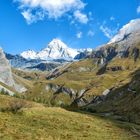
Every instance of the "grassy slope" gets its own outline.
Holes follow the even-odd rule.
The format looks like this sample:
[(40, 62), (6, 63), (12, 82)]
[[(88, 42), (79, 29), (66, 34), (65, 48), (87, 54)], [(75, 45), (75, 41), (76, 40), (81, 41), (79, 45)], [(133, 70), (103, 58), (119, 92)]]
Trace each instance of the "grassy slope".
[[(102, 94), (103, 91), (107, 89), (120, 84), (124, 84), (128, 82), (131, 78), (129, 75), (132, 71), (133, 72), (135, 67), (139, 67), (140, 65), (140, 63), (135, 63), (134, 65), (134, 61), (130, 59), (121, 59), (110, 61), (112, 62), (108, 64), (108, 67), (117, 66), (123, 66), (127, 69), (126, 70), (114, 72), (110, 71), (103, 73), (105, 74), (100, 75), (96, 75), (97, 72), (99, 68), (94, 63), (92, 59), (88, 59), (84, 60), (81, 60), (83, 61), (73, 63), (68, 70), (68, 72), (55, 79), (51, 81), (48, 81), (57, 84), (65, 84), (65, 86), (72, 88), (76, 90), (80, 90), (86, 87), (91, 86), (91, 90), (89, 91), (87, 95), (91, 96), (95, 95), (99, 95)], [(80, 67), (88, 69), (86, 70), (88, 71), (79, 71), (79, 69)]]
[[(100, 140), (104, 139), (105, 140), (136, 140), (137, 138), (132, 133), (128, 131), (129, 126), (134, 126), (131, 124), (118, 122), (116, 121), (112, 121), (95, 116), (87, 114), (83, 114), (76, 112), (72, 112), (59, 108), (46, 108), (41, 105), (33, 103), (35, 104), (30, 108), (25, 108), (18, 112), (20, 113), (15, 114), (8, 112), (0, 112), (0, 139), (3, 140), (23, 140), (21, 139), (28, 140), (34, 139), (39, 140), (37, 139), (46, 140), (53, 140), (53, 139), (57, 140), (61, 139), (82, 140), (92, 140), (90, 139)], [(1, 108), (3, 104), (4, 105), (6, 106), (9, 101), (14, 99), (7, 96), (0, 95), (0, 102)]]
[[(104, 74), (100, 75), (96, 75), (96, 71), (97, 72), (99, 68), (95, 65), (93, 60), (91, 59), (82, 60), (78, 62), (75, 62), (70, 65), (68, 69), (68, 72), (53, 80), (48, 80), (48, 81), (42, 78), (38, 79), (30, 80), (33, 86), (29, 90), (29, 91), (26, 96), (27, 99), (35, 100), (38, 102), (40, 102), (48, 104), (50, 101), (52, 97), (52, 93), (46, 91), (45, 88), (47, 83), (64, 84), (65, 82), (65, 86), (77, 90), (79, 90), (91, 85), (91, 90), (87, 93), (85, 97), (88, 99), (95, 95), (100, 95), (106, 89), (113, 87), (115, 87), (114, 92), (113, 90), (114, 93), (107, 102), (97, 107), (98, 111), (103, 112), (111, 112), (115, 110), (115, 113), (120, 115), (127, 116), (128, 120), (126, 121), (131, 121), (133, 122), (140, 123), (140, 113), (139, 115), (140, 109), (139, 103), (140, 99), (139, 93), (140, 89), (139, 82), (140, 73), (138, 69), (140, 68), (140, 62), (138, 59), (135, 63), (133, 59), (129, 58), (125, 59), (121, 58), (122, 59), (116, 58), (118, 59), (113, 59), (106, 67), (123, 66), (124, 70), (120, 71), (106, 71)], [(57, 96), (55, 105), (60, 104), (58, 103), (62, 102), (66, 105), (70, 105), (71, 99), (67, 96), (63, 94), (59, 94), (61, 95)], [(126, 91), (127, 88), (128, 90), (128, 85), (131, 85), (132, 83), (133, 87), (137, 92), (138, 94), (135, 98), (131, 92)], [(114, 97), (120, 93), (124, 90), (124, 95), (122, 98), (118, 98), (114, 101)], [(30, 74), (26, 73), (21, 74), (25, 76), (30, 76), (28, 75)], [(86, 69), (86, 71), (78, 71), (82, 69)], [(134, 80), (137, 84), (133, 84)], [(94, 109), (96, 107), (93, 107), (93, 111)]]
[[(130, 82), (132, 77), (130, 74), (131, 73), (137, 69), (140, 65), (139, 61), (134, 63), (135, 62), (131, 59), (120, 59), (114, 60), (109, 63), (107, 67), (118, 66), (122, 66), (126, 69), (122, 71), (111, 72), (113, 71), (108, 71), (101, 75), (96, 75), (97, 71), (98, 71), (99, 67), (97, 67), (92, 59), (87, 59), (83, 60), (80, 60), (82, 61), (72, 63), (68, 68), (68, 71), (57, 78), (53, 80), (45, 80), (45, 78), (43, 78), (47, 75), (43, 73), (39, 73), (35, 74), (35, 75), (39, 75), (34, 79), (30, 80), (24, 80), (24, 77), (29, 77), (30, 75), (33, 79), (34, 73), (23, 72), (17, 71), (13, 72), (19, 75), (17, 79), (23, 83), (26, 83), (22, 85), (25, 85), (27, 88), (26, 84), (29, 85), (29, 89), (27, 93), (27, 98), (32, 100), (33, 99), (37, 97), (38, 98), (42, 98), (42, 100), (48, 100), (52, 97), (51, 93), (46, 91), (45, 88), (47, 84), (48, 83), (52, 83), (62, 85), (60, 84), (65, 84), (65, 87), (72, 88), (75, 90), (81, 90), (86, 87), (90, 86), (91, 88), (86, 95), (87, 99), (91, 98), (95, 95), (100, 95), (104, 91), (112, 87), (120, 87)], [(65, 103), (65, 99), (69, 101), (68, 97), (63, 97), (63, 95), (60, 95), (60, 99), (59, 97), (58, 102), (63, 98)], [(23, 77), (20, 80), (19, 76)], [(36, 78), (39, 77), (39, 79)]]
[[(92, 106), (93, 110), (96, 108), (97, 113), (98, 112), (113, 112), (117, 115), (120, 115), (124, 117), (123, 120), (133, 122), (140, 124), (140, 103), (139, 105), (140, 97), (140, 93), (139, 95), (140, 87), (140, 62), (139, 58), (135, 63), (133, 58), (129, 57), (130, 58), (117, 58), (112, 60), (107, 66), (107, 68), (110, 68), (116, 66), (120, 66), (124, 69), (123, 70), (115, 71), (110, 71), (112, 70), (106, 71), (100, 75), (96, 75), (97, 70), (98, 72), (98, 67), (96, 67), (91, 59), (84, 60), (72, 64), (68, 72), (53, 80), (51, 82), (58, 84), (63, 84), (64, 82), (66, 86), (78, 90), (86, 87), (90, 85), (91, 85), (91, 89), (85, 96), (87, 99), (95, 95), (100, 95), (105, 89), (109, 89), (113, 87), (114, 87), (113, 92), (113, 94), (109, 97), (108, 101), (96, 107)], [(83, 67), (88, 68), (89, 66), (89, 70), (86, 72), (81, 72), (79, 71), (79, 67)], [(128, 91), (129, 85), (135, 92), (136, 90), (136, 94), (135, 95), (132, 91)], [(121, 92), (124, 96), (120, 96)]]
[[(92, 71), (95, 67), (95, 66), (92, 60), (88, 59), (86, 60), (84, 60), (77, 62), (71, 64), (68, 69), (68, 72), (62, 75), (54, 80), (52, 80), (53, 83), (60, 84), (64, 84), (68, 87), (70, 87), (77, 90), (81, 89), (88, 85), (93, 77), (94, 77), (95, 73), (92, 77), (93, 71)], [(83, 71), (79, 72), (80, 70), (80, 68), (85, 68), (87, 72)]]
[[(135, 63), (133, 62), (130, 63), (130, 60), (123, 60), (127, 62), (123, 64), (123, 66), (127, 65), (129, 66), (129, 70), (124, 71), (127, 76), (127, 77), (118, 83), (118, 84), (112, 92), (113, 93), (109, 96), (107, 101), (96, 107), (92, 107), (92, 108), (97, 110), (97, 112), (113, 112), (117, 115), (120, 115), (128, 118), (123, 118), (124, 120), (137, 123), (140, 124), (140, 103), (139, 105), (140, 97), (140, 92), (139, 94), (140, 88), (140, 65), (139, 61)], [(118, 63), (119, 65), (119, 61), (118, 59), (116, 63), (114, 59), (115, 64)], [(123, 61), (121, 59), (120, 64), (121, 66), (123, 62)], [(130, 89), (134, 91), (135, 92), (133, 92), (127, 89)], [(113, 63), (109, 65), (115, 65)], [(121, 96), (118, 94), (122, 94)], [(122, 75), (119, 76), (122, 77)]]
[[(45, 87), (47, 83), (52, 83), (62, 85), (60, 84), (65, 84), (65, 87), (72, 88), (75, 90), (81, 90), (91, 85), (91, 90), (88, 92), (87, 97), (90, 97), (94, 95), (98, 95), (102, 93), (105, 89), (110, 88), (114, 83), (114, 85), (120, 80), (125, 79), (125, 76), (127, 76), (127, 74), (124, 75), (122, 71), (122, 73), (123, 77), (120, 77), (120, 73), (116, 73), (111, 75), (107, 73), (103, 75), (99, 76), (100, 75), (96, 75), (97, 70), (98, 72), (98, 67), (97, 67), (92, 59), (87, 59), (85, 60), (80, 60), (82, 61), (72, 63), (68, 68), (68, 72), (64, 74), (53, 80), (46, 80), (40, 77), (38, 80), (37, 78), (30, 80), (23, 80), (24, 77), (33, 77), (34, 75), (34, 73), (22, 72), (14, 70), (14, 73), (23, 78), (19, 79), (21, 78), (16, 78), (20, 81), (22, 81), (23, 85), (26, 85), (26, 83), (31, 86), (30, 87), (28, 93), (28, 98), (40, 97), (42, 96), (43, 98), (48, 100), (51, 96), (51, 94), (46, 92)], [(45, 73), (42, 77), (44, 76), (45, 78)]]

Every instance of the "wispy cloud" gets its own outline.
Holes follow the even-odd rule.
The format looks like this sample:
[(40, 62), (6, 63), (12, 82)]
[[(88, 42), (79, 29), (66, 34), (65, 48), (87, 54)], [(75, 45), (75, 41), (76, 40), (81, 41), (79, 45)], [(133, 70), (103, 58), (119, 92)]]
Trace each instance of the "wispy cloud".
[(137, 11), (138, 14), (140, 14), (140, 6), (138, 6)]
[(93, 37), (95, 33), (91, 30), (89, 30), (87, 34), (89, 37)]
[(51, 19), (56, 19), (60, 18), (69, 14), (73, 15), (75, 19), (81, 23), (87, 24), (86, 23), (88, 22), (88, 18), (86, 14), (82, 13), (82, 11), (85, 7), (86, 4), (80, 0), (12, 0), (17, 3), (18, 3), (18, 8), (20, 9), (23, 16), (26, 20), (28, 24), (30, 24), (39, 20), (43, 20), (45, 17)]
[(78, 10), (74, 12), (74, 16), (76, 20), (77, 20), (81, 23), (86, 24), (88, 21), (89, 20), (86, 14), (80, 13), (82, 12)]
[(117, 26), (112, 28), (106, 25), (106, 22), (104, 22), (100, 27), (100, 29), (104, 34), (106, 37), (110, 39), (118, 32), (119, 28), (119, 24), (115, 25)]
[(114, 15), (113, 17), (112, 15), (110, 18), (111, 21), (114, 21), (115, 19)]
[(26, 20), (27, 23), (30, 24), (37, 21), (38, 20), (43, 20), (44, 16), (44, 14), (39, 11), (35, 14), (37, 15), (31, 14), (33, 13), (29, 10), (26, 10), (21, 13)]
[(76, 35), (76, 36), (78, 39), (82, 38), (83, 33), (82, 32), (78, 32)]

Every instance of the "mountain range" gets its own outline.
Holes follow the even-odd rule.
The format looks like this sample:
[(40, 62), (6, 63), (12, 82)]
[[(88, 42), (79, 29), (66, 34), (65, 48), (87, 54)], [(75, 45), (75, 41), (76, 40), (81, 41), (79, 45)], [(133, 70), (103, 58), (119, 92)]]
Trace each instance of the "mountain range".
[[(60, 135), (62, 135), (60, 131), (61, 126), (63, 133), (66, 126), (67, 131), (66, 135), (62, 138), (67, 139), (75, 139), (75, 135), (71, 134), (75, 132), (79, 134), (77, 139), (81, 139), (81, 132), (84, 133), (84, 139), (91, 139), (98, 136), (92, 134), (98, 130), (99, 139), (104, 139), (101, 135), (102, 126), (104, 126), (102, 133), (107, 130), (104, 136), (108, 135), (105, 139), (112, 139), (111, 135), (114, 139), (139, 140), (140, 132), (140, 54), (140, 19), (136, 19), (131, 21), (126, 25), (106, 44), (94, 50), (75, 50), (70, 48), (60, 40), (56, 39), (52, 40), (47, 46), (47, 47), (39, 52), (30, 51), (24, 52), (18, 55), (5, 54), (1, 48), (0, 51), (0, 119), (3, 129), (7, 129), (10, 131), (1, 131), (4, 133), (11, 132), (10, 135), (15, 135), (15, 129), (24, 139), (22, 131), (27, 130), (25, 136), (31, 138), (32, 135), (37, 133), (40, 139), (40, 133), (42, 130), (43, 140), (47, 137), (43, 135), (45, 129), (48, 128), (45, 132), (50, 131), (54, 136), (54, 131)], [(73, 127), (71, 132), (69, 126)], [(18, 122), (16, 126), (14, 121)], [(71, 135), (67, 135), (69, 131)], [(112, 136), (112, 130), (114, 131)]]
[[(89, 57), (92, 55), (90, 54), (100, 57), (97, 55), (103, 55), (107, 58), (102, 58), (101, 62), (102, 61), (107, 61), (107, 59), (109, 60), (115, 56), (112, 55), (126, 55), (127, 52), (126, 52), (133, 43), (136, 43), (137, 39), (137, 35), (139, 38), (140, 20), (140, 19), (134, 19), (136, 20), (131, 20), (128, 24), (124, 25), (116, 35), (107, 43), (106, 47), (104, 47), (104, 45), (101, 47), (97, 47), (96, 51), (90, 48), (86, 49), (73, 49), (71, 48), (59, 39), (53, 39), (45, 48), (38, 52), (36, 52), (32, 50), (25, 51), (18, 55), (14, 55), (6, 54), (7, 59), (8, 59), (13, 67), (24, 69), (36, 70), (51, 70), (57, 67), (58, 66), (62, 65), (67, 62), (73, 61), (74, 60), (78, 60)], [(111, 45), (116, 43), (119, 43), (121, 47), (108, 47)], [(134, 39), (132, 40), (131, 41), (132, 36), (136, 36), (132, 38)], [(49, 69), (47, 69), (46, 65), (47, 66), (49, 66)], [(52, 68), (50, 67), (53, 66)]]
[(92, 52), (92, 50), (91, 48), (85, 49), (74, 49), (70, 48), (64, 43), (59, 39), (54, 39), (49, 43), (48, 43), (47, 47), (38, 52), (36, 52), (32, 50), (25, 51), (20, 54), (15, 55), (7, 54), (6, 52), (6, 56), (12, 66), (19, 69), (35, 70), (39, 70), (43, 71), (47, 70), (49, 71), (59, 66), (69, 62), (81, 59), (84, 56), (81, 56), (81, 53), (85, 53), (90, 52), (88, 53)]
[(48, 60), (48, 61), (50, 60), (61, 59), (68, 60), (72, 60), (81, 52), (86, 51), (84, 50), (91, 51), (93, 50), (91, 49), (74, 49), (70, 48), (63, 42), (59, 39), (53, 39), (45, 48), (38, 52), (36, 52), (32, 50), (25, 51), (20, 54), (23, 58), (28, 59), (33, 59)]

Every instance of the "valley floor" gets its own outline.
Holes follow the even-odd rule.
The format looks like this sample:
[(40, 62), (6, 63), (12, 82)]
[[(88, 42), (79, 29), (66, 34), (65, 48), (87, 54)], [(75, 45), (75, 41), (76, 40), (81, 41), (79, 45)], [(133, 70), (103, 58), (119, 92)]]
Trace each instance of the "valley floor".
[[(34, 107), (27, 108), (23, 108), (16, 113), (14, 113), (6, 111), (7, 112), (1, 111), (0, 114), (0, 139), (3, 140), (135, 140), (140, 139), (135, 136), (132, 132), (128, 130), (133, 127), (133, 124), (126, 123), (117, 121), (112, 121), (108, 119), (102, 118), (95, 115), (88, 114), (84, 113), (74, 112), (68, 111), (64, 109), (55, 107), (45, 107), (39, 104), (35, 105), (32, 106)], [(5, 96), (0, 96), (0, 101), (2, 101), (0, 105), (4, 103)], [(7, 100), (11, 100), (10, 98)]]

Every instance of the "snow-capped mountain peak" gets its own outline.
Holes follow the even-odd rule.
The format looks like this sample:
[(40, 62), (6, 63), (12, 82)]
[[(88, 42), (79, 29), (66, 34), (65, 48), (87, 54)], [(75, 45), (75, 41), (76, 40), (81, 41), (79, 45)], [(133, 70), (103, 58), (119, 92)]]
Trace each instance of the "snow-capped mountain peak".
[(131, 20), (128, 24), (124, 25), (120, 30), (117, 35), (116, 35), (110, 40), (108, 44), (115, 43), (120, 41), (123, 40), (123, 39), (131, 34), (140, 30), (140, 19), (134, 19), (136, 20)]
[(46, 46), (48, 47), (46, 47), (39, 52), (35, 52), (31, 50), (23, 52), (22, 54), (21, 52), (21, 56), (27, 59), (40, 59), (44, 60), (53, 59), (73, 59), (78, 53), (79, 52), (75, 49), (70, 48), (64, 43), (59, 39), (54, 39)]
[(37, 54), (36, 52), (32, 50), (27, 50), (29, 51), (25, 51), (20, 54), (23, 58), (28, 59), (35, 59)]
[(59, 39), (54, 39), (48, 44), (48, 48), (54, 48), (54, 47), (58, 49), (64, 48), (68, 48), (68, 46)]
[(64, 43), (59, 39), (53, 39), (47, 46), (47, 47), (38, 53), (37, 56), (41, 59), (46, 59), (44, 60), (49, 59), (71, 59), (75, 57), (78, 53), (77, 50), (73, 50), (75, 49), (70, 48)]

